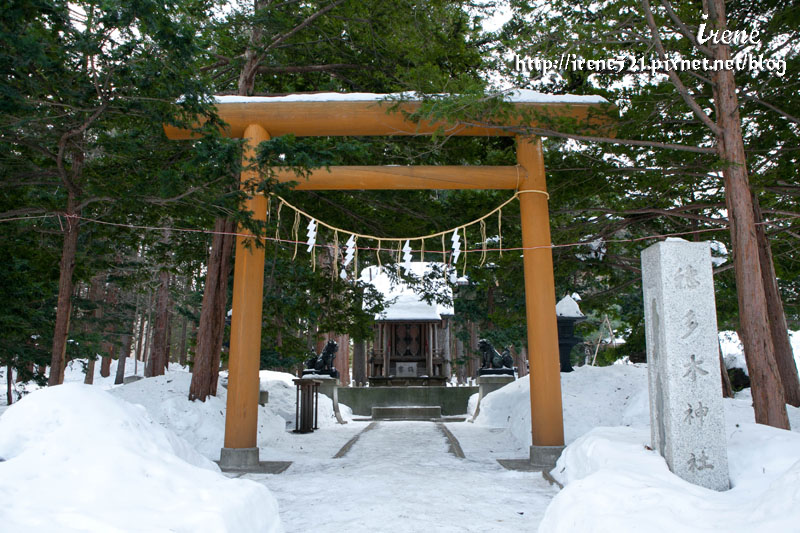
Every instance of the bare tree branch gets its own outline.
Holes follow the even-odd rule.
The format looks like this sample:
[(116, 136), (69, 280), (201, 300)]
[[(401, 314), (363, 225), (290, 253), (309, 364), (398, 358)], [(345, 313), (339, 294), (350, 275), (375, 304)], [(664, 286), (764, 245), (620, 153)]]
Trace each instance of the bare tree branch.
[[(692, 96), (677, 74), (672, 70), (667, 70), (667, 75), (683, 99), (701, 121), (717, 136), (721, 136), (721, 131), (719, 127), (703, 110)], [(642, 4), (647, 22), (650, 29), (654, 45), (661, 60), (666, 61), (666, 52), (660, 37), (651, 8), (649, 0), (642, 0)]]
[(716, 149), (650, 141), (641, 141), (629, 139), (621, 139), (609, 137), (583, 135), (561, 132), (544, 128), (531, 127), (527, 128), (511, 127), (505, 127), (486, 123), (470, 122), (459, 122), (460, 125), (479, 127), (485, 127), (489, 126), (499, 129), (503, 129), (523, 135), (534, 135), (546, 137), (553, 137), (571, 139), (587, 142), (606, 143), (610, 143), (626, 145), (668, 149), (698, 153), (717, 153)]
[(336, 63), (337, 64), (314, 65), (292, 66), (260, 66), (257, 68), (257, 72), (262, 73), (297, 73), (320, 72), (343, 69), (370, 69), (371, 67), (367, 65)]
[(311, 24), (315, 20), (344, 2), (346, 0), (337, 0), (324, 8), (316, 12), (308, 17), (302, 22), (287, 32), (282, 35), (277, 37), (266, 47), (262, 53), (262, 59), (263, 57), (263, 52), (269, 51), (271, 49), (284, 41)]
[(678, 27), (681, 33), (700, 51), (709, 57), (713, 57), (713, 53), (711, 49), (699, 43), (695, 35), (678, 16), (674, 10), (669, 0), (659, 0), (666, 10), (669, 17)]

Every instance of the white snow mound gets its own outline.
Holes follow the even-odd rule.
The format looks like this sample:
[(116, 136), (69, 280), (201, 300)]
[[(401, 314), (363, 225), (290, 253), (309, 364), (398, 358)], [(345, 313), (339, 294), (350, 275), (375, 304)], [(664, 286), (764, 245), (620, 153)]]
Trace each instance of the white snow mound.
[(688, 483), (670, 472), (663, 458), (646, 447), (650, 440), (649, 429), (617, 427), (596, 428), (580, 438), (566, 448), (553, 471), (567, 486), (552, 500), (538, 529), (539, 533), (580, 532), (707, 532), (718, 531), (739, 532), (798, 531), (800, 516), (800, 434), (751, 423), (742, 423), (729, 435), (728, 452), (732, 490), (718, 492)]
[[(569, 373), (561, 373), (561, 379), (565, 437), (567, 444), (597, 426), (617, 425), (632, 426), (649, 426), (649, 412), (646, 365), (625, 364), (606, 367), (581, 366)], [(520, 447), (528, 448), (531, 444), (530, 394), (530, 380), (525, 376), (489, 394), (481, 402), (479, 415), (475, 420), (475, 424), (506, 428)]]
[(0, 419), (0, 487), (0, 523), (6, 531), (80, 531), (103, 532), (132, 531), (225, 532), (282, 532), (276, 500), (267, 488), (255, 482), (224, 477), (215, 464), (198, 453), (183, 439), (153, 421), (142, 406), (127, 403), (96, 387), (79, 384), (66, 384), (31, 393), (5, 411)]
[(556, 304), (556, 312), (557, 316), (566, 317), (584, 317), (585, 315), (581, 311), (576, 301), (571, 296), (567, 295)]

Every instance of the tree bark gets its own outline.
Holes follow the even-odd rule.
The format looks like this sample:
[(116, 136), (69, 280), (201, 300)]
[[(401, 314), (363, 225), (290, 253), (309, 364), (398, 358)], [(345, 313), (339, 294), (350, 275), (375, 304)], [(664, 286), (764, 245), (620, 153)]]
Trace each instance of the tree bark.
[(734, 396), (730, 379), (723, 359), (721, 346), (720, 344), (719, 353), (719, 358), (721, 374), (722, 396), (725, 398), (733, 398)]
[[(184, 315), (181, 321), (181, 328), (178, 351), (178, 362), (182, 367), (186, 365), (187, 353), (188, 323), (188, 318)], [(184, 278), (184, 304), (187, 302), (190, 291), (190, 278)]]
[[(776, 363), (771, 330), (768, 321), (768, 311), (755, 228), (754, 212), (750, 191), (735, 81), (732, 70), (719, 70), (713, 73), (715, 106), (718, 126), (721, 131), (717, 138), (718, 153), (724, 165), (723, 173), (733, 249), (741, 332), (748, 369), (750, 375), (756, 422), (784, 429), (789, 429), (784, 392)], [(723, 0), (707, 0), (710, 22), (721, 31), (726, 28), (726, 17)], [(729, 45), (719, 44), (712, 47), (716, 58), (724, 61), (730, 59)]]
[[(106, 355), (101, 358), (101, 363), (100, 376), (106, 378), (110, 376), (110, 368), (114, 350), (114, 343), (110, 340), (115, 332), (115, 323), (109, 322), (104, 329), (103, 351)], [(119, 295), (119, 289), (113, 285), (109, 285), (108, 289), (106, 293), (105, 304), (110, 312), (118, 307), (117, 306)]]
[[(150, 297), (148, 294), (148, 301), (144, 309), (140, 309), (137, 303), (138, 330), (135, 358), (137, 362), (142, 360), (143, 349), (144, 347), (144, 339), (145, 317), (150, 306)], [(137, 301), (138, 303), (138, 295), (137, 297)]]
[(123, 384), (127, 357), (131, 350), (132, 342), (132, 334), (123, 334), (122, 343), (119, 350), (117, 371), (115, 377), (115, 384)]
[(151, 356), (153, 335), (153, 315), (155, 304), (153, 301), (153, 294), (151, 293), (149, 301), (145, 334), (145, 340), (143, 356), (144, 370), (144, 377), (151, 377), (152, 374), (148, 373), (150, 369), (148, 365)]
[[(800, 381), (788, 332), (788, 328), (776, 276), (771, 248), (763, 224), (756, 224), (756, 233), (758, 241), (759, 255), (768, 310), (768, 317), (775, 353), (775, 357), (779, 375), (784, 388), (785, 402), (796, 407), (800, 407)], [(754, 217), (757, 223), (763, 222), (763, 218), (757, 196), (753, 194)]]
[(13, 394), (12, 396), (13, 386), (12, 365), (8, 363), (7, 368), (7, 405), (11, 405), (13, 402)]
[(230, 259), (233, 247), (235, 225), (233, 221), (219, 217), (215, 222), (214, 234), (208, 262), (200, 321), (198, 328), (196, 349), (193, 363), (189, 399), (204, 401), (210, 395), (215, 395), (224, 332), (227, 297), (227, 287), (231, 264)]
[(78, 220), (69, 216), (81, 214), (75, 208), (76, 202), (73, 193), (68, 193), (67, 217), (63, 220), (64, 228), (64, 238), (60, 263), (59, 267), (60, 271), (59, 288), (51, 358), (50, 371), (48, 386), (63, 384), (66, 359), (66, 350), (71, 312), (73, 285), (73, 276), (75, 265), (79, 229)]
[(110, 377), (111, 356), (101, 356), (101, 364), (100, 373), (101, 377)]
[[(100, 332), (100, 321), (103, 316), (102, 296), (104, 287), (104, 279), (105, 277), (103, 273), (99, 273), (92, 277), (90, 284), (89, 299), (96, 306), (93, 315), (95, 321), (94, 328), (96, 332)], [(84, 384), (92, 385), (96, 366), (96, 358), (90, 358), (88, 363), (84, 380)], [(92, 327), (87, 327), (86, 330), (90, 331)]]
[(188, 319), (183, 316), (181, 324), (181, 329), (179, 342), (178, 353), (179, 364), (182, 366), (186, 366), (186, 352), (188, 332)]
[(121, 327), (121, 331), (123, 331), (122, 337), (117, 359), (118, 363), (115, 376), (115, 384), (123, 384), (126, 368), (126, 358), (130, 356), (133, 342), (133, 332), (135, 329), (135, 320), (138, 309), (138, 295), (133, 313), (125, 313)]
[(161, 270), (159, 274), (159, 285), (157, 293), (157, 300), (155, 314), (155, 321), (152, 345), (152, 350), (147, 365), (147, 373), (149, 377), (164, 375), (164, 370), (168, 356), (169, 345), (167, 335), (168, 331), (169, 309), (169, 272), (165, 270)]
[(509, 348), (510, 351), (518, 371), (518, 378), (524, 377), (528, 375), (528, 367), (527, 351), (524, 345), (518, 353), (513, 343)]
[[(172, 310), (174, 304), (172, 298), (168, 298), (166, 332), (166, 344), (165, 355), (163, 358), (163, 371), (165, 372), (168, 370), (173, 350), (172, 335), (173, 337), (172, 326)], [(171, 279), (170, 284), (174, 283)]]
[(96, 367), (96, 359), (90, 358), (87, 363), (87, 366), (84, 380), (84, 384), (93, 385), (93, 379)]

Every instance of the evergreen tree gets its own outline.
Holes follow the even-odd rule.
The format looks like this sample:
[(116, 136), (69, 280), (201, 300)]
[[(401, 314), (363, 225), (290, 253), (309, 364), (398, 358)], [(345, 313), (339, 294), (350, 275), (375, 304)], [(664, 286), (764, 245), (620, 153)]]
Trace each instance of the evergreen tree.
[[(57, 224), (62, 235), (55, 323), (52, 338), (50, 384), (62, 383), (70, 324), (75, 272), (78, 266), (81, 229), (86, 219), (96, 217), (119, 224), (131, 214), (150, 213), (199, 190), (206, 191), (209, 185), (169, 182), (178, 172), (172, 169), (165, 172), (148, 165), (166, 144), (160, 125), (205, 112), (203, 78), (196, 76), (193, 66), (200, 52), (194, 27), (206, 6), (203, 2), (164, 3), (160, 2), (73, 2), (49, 1), (31, 2), (19, 0), (3, 8), (0, 29), (4, 46), (0, 54), (3, 76), (3, 98), (0, 107), (0, 164), (8, 180), (7, 186), (18, 187), (20, 204), (9, 206), (0, 217), (58, 212)], [(177, 189), (181, 191), (177, 198), (168, 196)]]

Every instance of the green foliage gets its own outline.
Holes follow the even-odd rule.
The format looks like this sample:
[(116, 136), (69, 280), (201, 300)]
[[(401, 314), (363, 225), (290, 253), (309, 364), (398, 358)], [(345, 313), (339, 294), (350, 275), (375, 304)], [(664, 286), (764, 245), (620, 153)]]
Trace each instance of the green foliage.
[[(712, 132), (696, 118), (663, 71), (657, 75), (569, 68), (562, 73), (516, 72), (513, 56), (557, 60), (563, 52), (585, 59), (650, 59), (655, 57), (651, 35), (638, 0), (618, 0), (602, 3), (579, 3), (559, 0), (548, 2), (511, 1), (512, 19), (494, 35), (492, 43), (499, 75), (516, 86), (554, 94), (598, 94), (617, 105), (614, 138), (592, 143), (563, 140), (563, 134), (606, 136), (575, 121), (540, 113), (520, 113), (521, 118), (538, 126), (516, 129), (517, 133), (544, 134), (553, 243), (559, 244), (592, 243), (585, 245), (558, 247), (553, 250), (557, 295), (578, 291), (584, 312), (606, 313), (629, 329), (628, 343), (616, 352), (636, 356), (643, 348), (639, 255), (642, 249), (666, 235), (679, 234), (690, 240), (713, 240), (723, 253), (715, 274), (719, 326), (724, 329), (737, 329), (738, 313), (725, 199)], [(730, 29), (760, 29), (762, 45), (749, 52), (787, 60), (787, 74), (781, 78), (773, 72), (744, 71), (736, 73), (751, 182), (769, 224), (768, 231), (789, 324), (797, 324), (798, 306), (796, 236), (798, 228), (796, 164), (798, 95), (792, 88), (798, 81), (800, 49), (787, 43), (797, 35), (795, 5), (778, 2), (726, 1)], [(475, 123), (502, 123), (514, 114), (509, 106), (478, 92), (451, 99), (430, 98), (419, 117), (446, 118)], [(664, 9), (665, 2), (652, 2), (655, 18), (669, 58), (703, 58)], [(713, 109), (712, 88), (704, 74), (682, 72), (678, 75), (702, 109)], [(702, 18), (701, 3), (671, 3), (678, 17), (695, 33)], [(489, 316), (485, 306), (472, 314)], [(517, 279), (511, 274), (503, 282)], [(625, 144), (629, 139), (641, 144)], [(481, 306), (483, 298), (473, 298)]]

